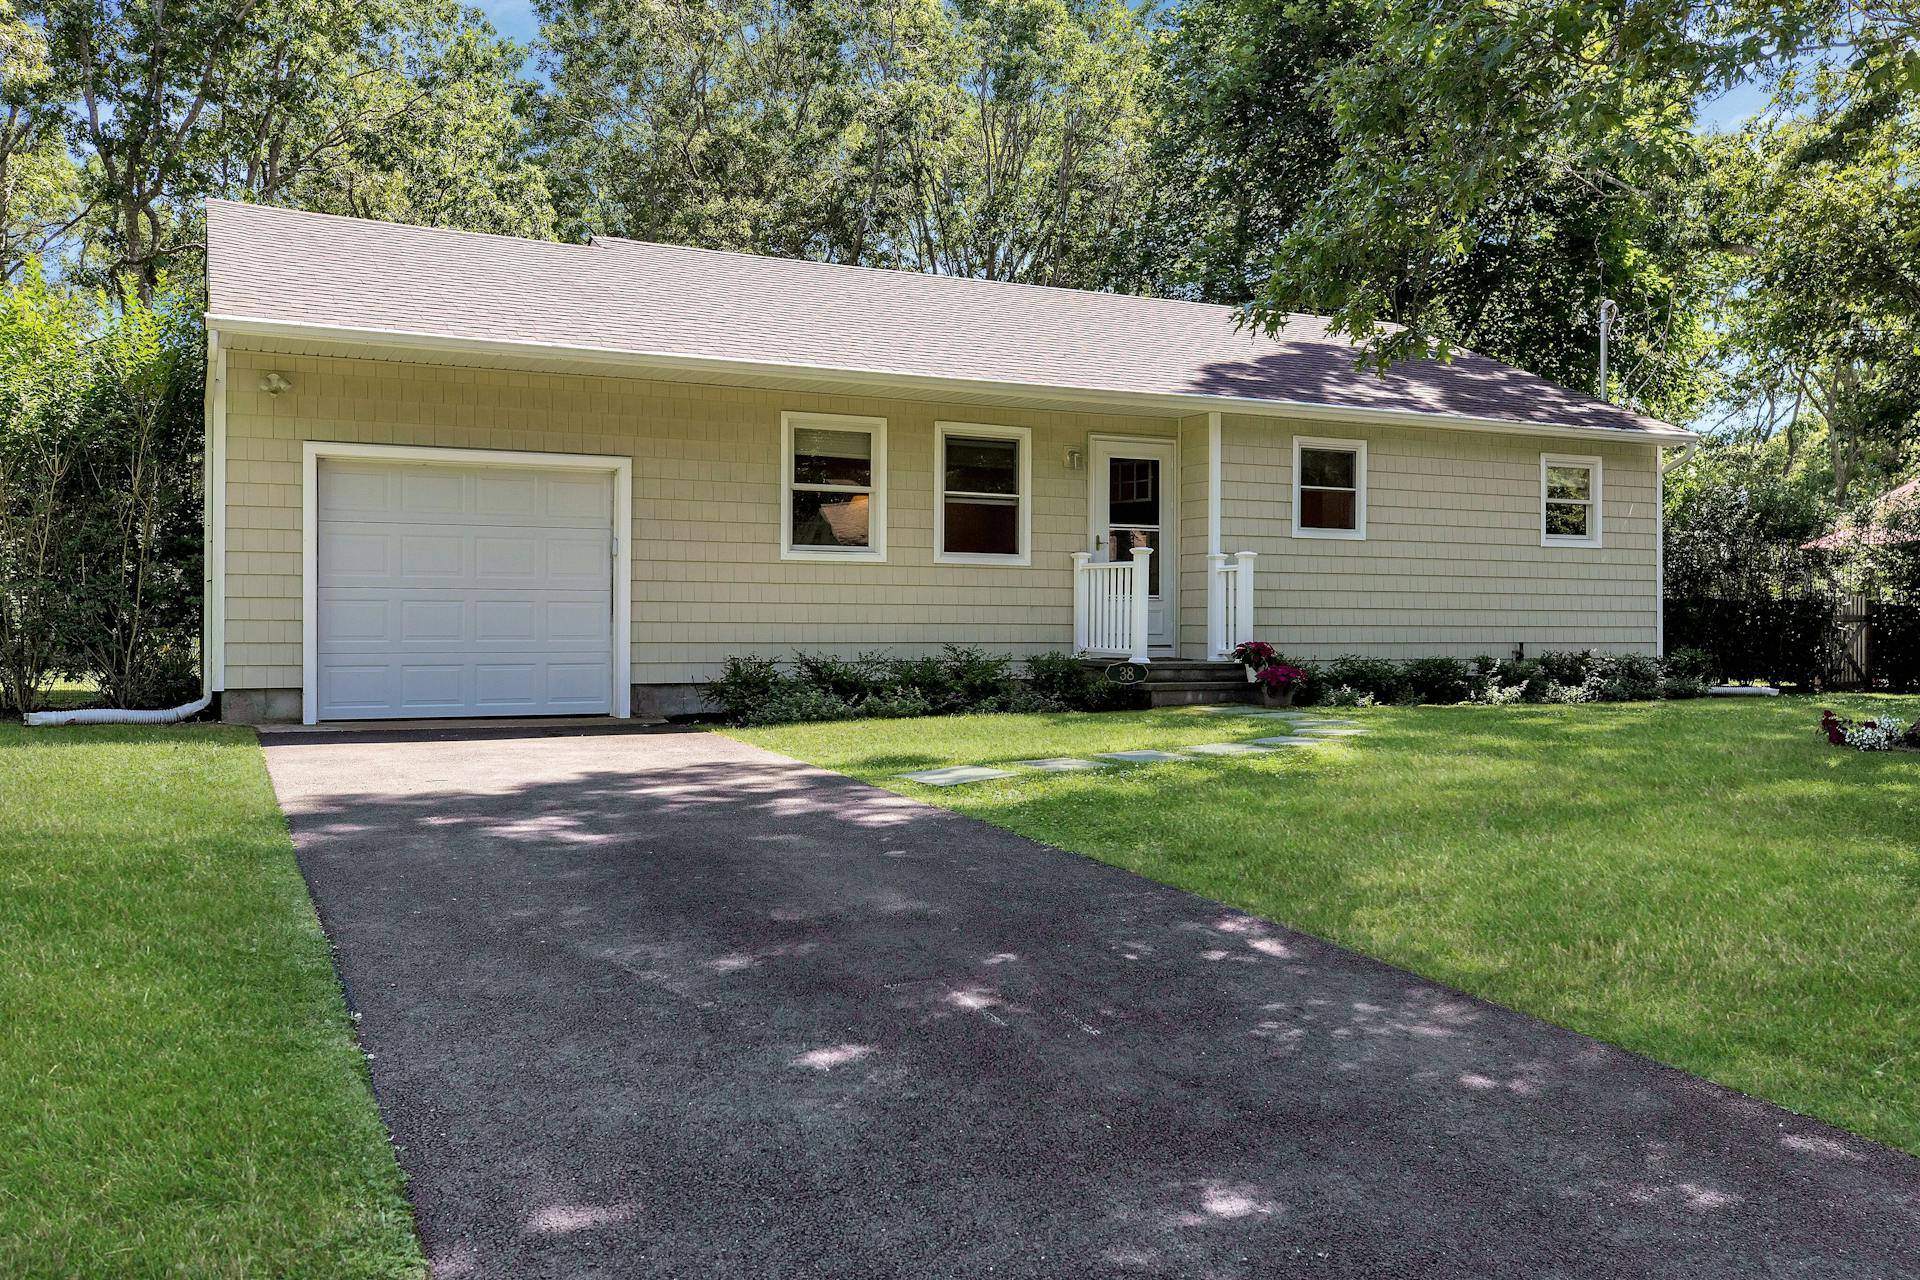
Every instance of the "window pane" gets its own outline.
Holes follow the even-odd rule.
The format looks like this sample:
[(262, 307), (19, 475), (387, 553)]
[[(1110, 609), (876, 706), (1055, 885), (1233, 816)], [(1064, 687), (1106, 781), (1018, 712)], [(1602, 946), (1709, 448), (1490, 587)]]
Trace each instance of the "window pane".
[(1114, 458), (1109, 462), (1109, 518), (1114, 524), (1156, 526), (1160, 523), (1160, 462), (1156, 459)]
[(1118, 528), (1109, 530), (1110, 559), (1125, 562), (1130, 561), (1133, 547), (1147, 547), (1155, 551), (1149, 560), (1149, 594), (1155, 596), (1160, 594), (1161, 552), (1161, 537), (1159, 531)]
[(1301, 448), (1301, 485), (1352, 489), (1357, 487), (1357, 454), (1351, 451), (1310, 448)]
[(1574, 499), (1589, 499), (1591, 495), (1591, 469), (1583, 466), (1566, 466), (1550, 465), (1547, 470), (1547, 496), (1551, 498)]
[(1355, 530), (1357, 526), (1357, 501), (1355, 492), (1340, 490), (1321, 490), (1307, 489), (1300, 492), (1300, 524), (1302, 528), (1344, 530)]
[(944, 551), (957, 554), (1019, 555), (1019, 505), (1015, 499), (950, 499), (944, 502)]
[(947, 491), (1012, 495), (1018, 494), (1018, 443), (1012, 440), (978, 439), (949, 436), (946, 440), (945, 487)]
[(1546, 506), (1545, 530), (1548, 535), (1555, 536), (1588, 537), (1590, 506), (1583, 504), (1549, 502)]
[(796, 547), (867, 547), (869, 543), (869, 497), (865, 494), (842, 494), (795, 490), (792, 494), (792, 545)]
[(867, 432), (797, 428), (793, 431), (794, 447), (794, 478), (796, 483), (867, 486), (871, 484), (872, 437)]

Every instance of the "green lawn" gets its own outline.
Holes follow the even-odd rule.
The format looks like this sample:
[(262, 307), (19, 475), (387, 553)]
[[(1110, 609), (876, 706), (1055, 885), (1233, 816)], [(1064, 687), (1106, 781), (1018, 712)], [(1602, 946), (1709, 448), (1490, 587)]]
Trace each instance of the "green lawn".
[[(898, 779), (901, 770), (1265, 736), (1276, 722), (1214, 717), (1189, 709), (1099, 716), (1003, 716), (799, 726), (739, 732), (739, 737), (1232, 904), (1920, 1154), (1920, 754), (1867, 754), (1829, 747), (1816, 731), (1819, 701), (1783, 699), (1595, 706), (1375, 708), (1346, 713), (1374, 731), (1339, 745), (1092, 774), (1037, 775), (941, 790)], [(1915, 717), (1920, 698), (1841, 698), (1829, 705)]]
[(368, 1085), (326, 949), (251, 733), (214, 728), (32, 730), (0, 725), (0, 1136), (0, 1276), (391, 1277), (425, 1273), (398, 1170)]

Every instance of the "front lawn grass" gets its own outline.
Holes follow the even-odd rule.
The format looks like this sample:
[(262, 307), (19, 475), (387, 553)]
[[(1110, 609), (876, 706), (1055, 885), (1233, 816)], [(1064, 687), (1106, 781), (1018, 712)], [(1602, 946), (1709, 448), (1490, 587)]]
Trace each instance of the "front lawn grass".
[(0, 1015), (0, 1136), (0, 1275), (27, 1277), (416, 1277), (425, 1272), (399, 1173), (258, 746), (249, 732), (208, 727), (40, 729), (0, 726)]
[[(1787, 698), (1627, 705), (1383, 708), (1328, 713), (1361, 720), (1372, 734), (1323, 747), (1077, 774), (1038, 774), (942, 790), (899, 779), (902, 770), (1251, 738), (1281, 732), (1278, 723), (1178, 710), (1091, 716), (990, 716), (812, 725), (738, 732), (743, 739), (1148, 875), (1920, 1154), (1920, 755), (1832, 749), (1816, 731), (1821, 702)], [(1920, 698), (1828, 698), (1844, 713), (1920, 715)]]

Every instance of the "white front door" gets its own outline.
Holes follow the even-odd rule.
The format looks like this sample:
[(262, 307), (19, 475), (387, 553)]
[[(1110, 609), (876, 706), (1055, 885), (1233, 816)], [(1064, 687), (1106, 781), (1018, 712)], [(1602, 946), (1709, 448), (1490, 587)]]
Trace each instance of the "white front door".
[(609, 714), (613, 709), (611, 481), (605, 474), (533, 467), (451, 465), (322, 458), (317, 471), (316, 680), (318, 719), (359, 719), (493, 715)]
[(1177, 441), (1148, 438), (1095, 437), (1090, 441), (1089, 486), (1089, 546), (1097, 561), (1129, 560), (1134, 546), (1151, 548), (1150, 573), (1149, 642), (1152, 648), (1170, 650), (1175, 646), (1177, 618), (1178, 460)]

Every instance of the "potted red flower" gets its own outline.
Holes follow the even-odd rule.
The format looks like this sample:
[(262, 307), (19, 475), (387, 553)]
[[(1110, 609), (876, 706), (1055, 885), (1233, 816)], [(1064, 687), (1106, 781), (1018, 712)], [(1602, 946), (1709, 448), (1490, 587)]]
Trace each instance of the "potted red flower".
[(1274, 707), (1291, 706), (1298, 690), (1306, 681), (1305, 673), (1298, 668), (1283, 662), (1273, 662), (1259, 668), (1253, 676), (1260, 690), (1263, 704)]

